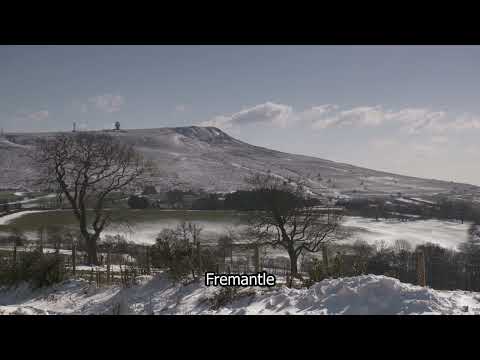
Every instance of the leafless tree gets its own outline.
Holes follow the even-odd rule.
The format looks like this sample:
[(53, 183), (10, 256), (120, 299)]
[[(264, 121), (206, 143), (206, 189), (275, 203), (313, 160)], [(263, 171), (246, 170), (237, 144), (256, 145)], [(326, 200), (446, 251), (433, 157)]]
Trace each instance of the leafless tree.
[(274, 247), (283, 247), (288, 253), (290, 260), (290, 269), (292, 277), (299, 277), (297, 265), (299, 256), (304, 252), (314, 253), (320, 251), (325, 244), (335, 239), (342, 216), (340, 212), (318, 210), (309, 200), (303, 184), (299, 181), (292, 183), (285, 182), (281, 179), (271, 175), (255, 175), (246, 180), (257, 193), (259, 201), (263, 210), (256, 212), (250, 216), (247, 234), (252, 239), (260, 243)]
[[(46, 139), (39, 140), (32, 156), (40, 172), (40, 181), (66, 199), (71, 206), (74, 214), (79, 223), (80, 231), (86, 245), (89, 263), (97, 265), (97, 242), (102, 232), (111, 220), (111, 212), (105, 208), (105, 202), (112, 193), (126, 190), (140, 180), (146, 168), (144, 160), (134, 149), (131, 145), (124, 144), (115, 137), (106, 134), (90, 132), (82, 132), (67, 134), (63, 133)], [(87, 209), (92, 209), (93, 217), (87, 217)]]
[(407, 240), (403, 239), (396, 239), (394, 242), (393, 247), (395, 252), (399, 253), (406, 252), (411, 252), (413, 248), (411, 244)]

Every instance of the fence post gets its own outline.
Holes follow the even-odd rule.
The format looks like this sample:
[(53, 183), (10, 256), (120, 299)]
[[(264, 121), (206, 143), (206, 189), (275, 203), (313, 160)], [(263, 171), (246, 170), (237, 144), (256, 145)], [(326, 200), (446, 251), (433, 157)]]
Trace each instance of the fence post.
[(322, 248), (322, 255), (324, 271), (328, 276), (329, 263), (328, 252), (327, 246), (325, 243)]
[(260, 257), (259, 246), (260, 245), (256, 244), (254, 246), (254, 262), (255, 272), (257, 272), (257, 273), (261, 271), (260, 262)]
[(43, 254), (43, 245), (45, 237), (45, 228), (43, 227), (41, 227), (39, 233), (39, 241), (38, 248), (41, 254)]
[(147, 274), (150, 275), (151, 273), (150, 256), (150, 248), (147, 244), (146, 251), (146, 256), (147, 260), (146, 258), (147, 266)]
[(199, 274), (202, 274), (203, 270), (203, 265), (202, 261), (201, 252), (200, 242), (197, 242), (197, 255), (199, 271)]
[(111, 261), (110, 248), (108, 248), (107, 251), (107, 268), (106, 275), (107, 279), (106, 280), (107, 284), (110, 284), (111, 281), (109, 280), (111, 279), (110, 268)]
[(14, 242), (14, 246), (13, 257), (13, 261), (14, 269), (16, 270), (17, 254), (17, 240), (15, 237)]
[(417, 279), (418, 285), (422, 286), (426, 286), (426, 282), (425, 257), (423, 251), (418, 251), (417, 254)]
[(76, 275), (76, 245), (74, 241), (72, 244), (72, 268), (74, 279)]

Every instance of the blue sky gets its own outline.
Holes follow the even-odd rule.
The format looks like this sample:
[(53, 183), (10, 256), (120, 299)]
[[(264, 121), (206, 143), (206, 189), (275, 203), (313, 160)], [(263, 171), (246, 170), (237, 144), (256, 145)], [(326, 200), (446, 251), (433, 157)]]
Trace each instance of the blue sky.
[(305, 154), (408, 175), (480, 184), (480, 171), (478, 167), (480, 124), (480, 46), (0, 46), (0, 126), (6, 131), (45, 131), (70, 129), (74, 120), (80, 128), (97, 129), (109, 127), (118, 119), (124, 128), (145, 128), (169, 126), (215, 125), (243, 141), (288, 152)]

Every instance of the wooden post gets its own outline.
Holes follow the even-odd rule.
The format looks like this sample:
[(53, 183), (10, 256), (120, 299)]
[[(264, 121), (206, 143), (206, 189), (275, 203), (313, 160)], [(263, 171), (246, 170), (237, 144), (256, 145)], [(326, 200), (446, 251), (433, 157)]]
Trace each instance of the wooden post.
[(14, 269), (16, 269), (17, 255), (17, 240), (15, 237), (14, 241), (13, 258), (13, 263)]
[(322, 249), (322, 253), (323, 263), (324, 271), (327, 275), (328, 273), (329, 266), (328, 251), (327, 246), (328, 245), (324, 244)]
[(73, 275), (75, 278), (76, 274), (76, 245), (74, 241), (72, 243), (72, 269)]
[(146, 254), (147, 270), (147, 274), (150, 275), (151, 273), (150, 255), (150, 248), (148, 245), (146, 248)]
[(203, 273), (203, 266), (201, 252), (200, 242), (197, 242), (197, 258), (199, 270), (198, 268), (199, 275)]
[(43, 254), (43, 245), (45, 233), (45, 229), (42, 227), (39, 232), (39, 241), (38, 248), (41, 254)]
[(110, 270), (110, 265), (111, 261), (110, 254), (110, 248), (108, 248), (107, 251), (107, 265), (106, 276), (106, 280), (107, 284), (110, 284), (110, 277), (111, 279)]
[(120, 262), (119, 266), (120, 280), (123, 285), (123, 276), (121, 263)]
[(422, 286), (426, 286), (426, 282), (425, 263), (425, 257), (423, 251), (419, 251), (418, 253), (417, 251), (417, 279), (418, 285)]
[(260, 261), (260, 257), (259, 244), (255, 244), (254, 247), (254, 264), (255, 272), (257, 272), (257, 273), (261, 271)]

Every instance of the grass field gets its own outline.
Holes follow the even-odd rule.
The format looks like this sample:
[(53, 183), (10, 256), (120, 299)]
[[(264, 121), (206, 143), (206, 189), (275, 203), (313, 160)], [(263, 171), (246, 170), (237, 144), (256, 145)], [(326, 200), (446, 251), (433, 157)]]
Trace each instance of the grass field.
[(23, 197), (14, 195), (14, 192), (10, 192), (0, 191), (0, 203), (3, 202), (10, 202), (22, 199)]
[[(191, 211), (169, 210), (152, 209), (140, 210), (116, 208), (112, 212), (113, 223), (106, 229), (106, 234), (123, 234), (130, 240), (137, 242), (153, 242), (157, 234), (165, 227), (174, 227), (183, 220), (190, 221), (201, 224), (204, 228), (204, 233), (209, 237), (214, 234), (226, 232), (229, 227), (239, 225), (245, 222), (245, 214), (238, 213), (233, 211)], [(0, 224), (0, 233), (5, 233), (10, 231), (14, 228), (18, 228), (29, 234), (29, 238), (36, 238), (36, 231), (43, 227), (56, 226), (74, 230), (78, 229), (78, 224), (71, 210), (56, 210), (52, 211), (26, 213), (17, 217), (3, 225)]]

